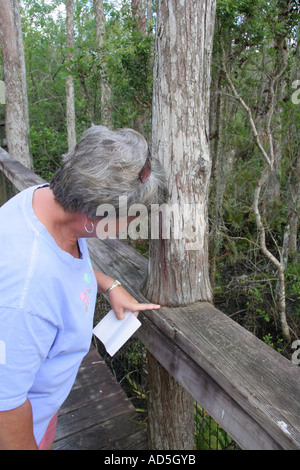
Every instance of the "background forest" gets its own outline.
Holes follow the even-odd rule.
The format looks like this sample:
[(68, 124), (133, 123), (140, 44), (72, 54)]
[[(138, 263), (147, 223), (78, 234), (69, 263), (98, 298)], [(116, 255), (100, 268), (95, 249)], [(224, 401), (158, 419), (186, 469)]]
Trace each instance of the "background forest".
[[(300, 170), (299, 130), (300, 114), (299, 28), (300, 13), (298, 0), (218, 0), (212, 68), (210, 131), (211, 156), (213, 161), (209, 212), (210, 228), (210, 270), (215, 306), (291, 359), (291, 342), (300, 337), (300, 271), (298, 237), (299, 222)], [(49, 180), (61, 163), (61, 155), (69, 150), (66, 113), (66, 79), (72, 76), (75, 90), (76, 139), (91, 124), (107, 124), (113, 127), (133, 127), (151, 139), (152, 79), (155, 20), (155, 1), (148, 0), (142, 10), (136, 0), (128, 0), (105, 2), (102, 20), (94, 14), (94, 2), (90, 0), (75, 0), (73, 43), (67, 45), (66, 12), (64, 2), (53, 0), (22, 0), (21, 5), (30, 118), (30, 149), (36, 173)], [(137, 248), (147, 256), (147, 245), (140, 243)]]

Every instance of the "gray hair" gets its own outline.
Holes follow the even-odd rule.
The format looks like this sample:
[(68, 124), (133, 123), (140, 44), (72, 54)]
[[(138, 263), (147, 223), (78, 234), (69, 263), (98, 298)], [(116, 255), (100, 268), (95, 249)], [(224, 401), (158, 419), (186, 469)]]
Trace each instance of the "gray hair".
[(154, 203), (159, 204), (166, 201), (166, 189), (164, 173), (162, 168), (157, 159), (151, 158), (152, 169), (150, 177), (143, 184), (139, 178), (139, 173), (145, 164), (149, 151), (147, 142), (142, 135), (131, 129), (123, 129), (112, 131), (103, 126), (93, 126), (84, 132), (83, 136), (72, 151), (63, 156), (63, 163), (54, 176), (50, 184), (56, 201), (68, 212), (80, 212), (92, 218), (96, 218), (97, 208), (102, 204), (112, 204), (118, 216), (119, 196), (126, 196), (128, 206), (139, 203), (149, 207)]

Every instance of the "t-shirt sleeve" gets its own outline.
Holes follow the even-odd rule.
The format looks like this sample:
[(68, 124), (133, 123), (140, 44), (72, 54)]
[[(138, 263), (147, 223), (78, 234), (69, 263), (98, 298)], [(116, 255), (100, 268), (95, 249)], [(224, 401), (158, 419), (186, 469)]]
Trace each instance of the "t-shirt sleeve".
[(0, 411), (9, 410), (20, 406), (26, 401), (28, 393), (34, 382), (36, 373), (47, 356), (55, 339), (58, 330), (49, 322), (43, 319), (38, 316), (20, 309), (10, 308), (0, 306)]

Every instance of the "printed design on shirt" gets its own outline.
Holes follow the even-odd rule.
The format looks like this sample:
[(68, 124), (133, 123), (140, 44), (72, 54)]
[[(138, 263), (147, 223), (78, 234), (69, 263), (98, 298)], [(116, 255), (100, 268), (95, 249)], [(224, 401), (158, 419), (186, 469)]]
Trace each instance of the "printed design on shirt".
[(84, 303), (83, 308), (84, 312), (86, 312), (90, 317), (89, 306), (89, 299), (91, 291), (90, 284), (91, 286), (91, 275), (87, 273), (85, 273), (84, 276), (84, 281), (88, 284), (86, 289), (83, 293), (81, 290), (80, 297), (81, 299)]

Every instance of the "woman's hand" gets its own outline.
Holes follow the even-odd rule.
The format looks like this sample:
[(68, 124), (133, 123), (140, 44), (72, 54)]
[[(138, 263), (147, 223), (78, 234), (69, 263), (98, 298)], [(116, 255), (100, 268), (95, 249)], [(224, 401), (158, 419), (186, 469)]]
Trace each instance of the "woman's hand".
[(118, 319), (120, 320), (124, 319), (124, 311), (128, 310), (134, 312), (137, 316), (139, 311), (146, 310), (160, 309), (160, 305), (154, 304), (148, 303), (150, 304), (144, 304), (140, 303), (133, 297), (121, 286), (117, 286), (110, 291), (108, 295), (110, 304), (114, 311)]
[[(146, 310), (159, 309), (161, 305), (151, 304), (141, 304), (133, 297), (121, 286), (115, 286), (108, 294), (109, 300), (112, 307), (118, 319), (120, 320), (124, 319), (124, 311), (128, 310), (134, 312), (137, 316), (139, 311)], [(111, 287), (114, 282), (114, 279), (94, 269), (94, 273), (96, 278), (99, 293), (104, 293)]]

